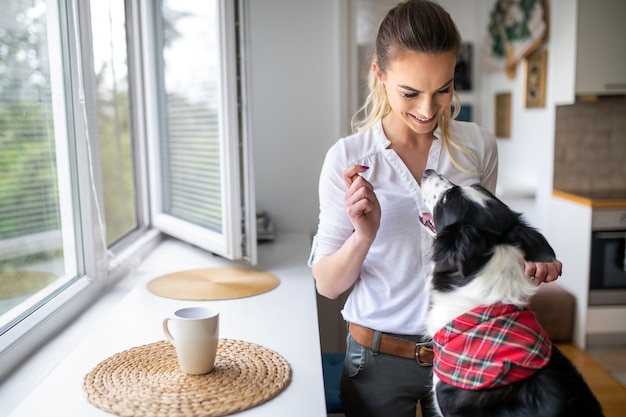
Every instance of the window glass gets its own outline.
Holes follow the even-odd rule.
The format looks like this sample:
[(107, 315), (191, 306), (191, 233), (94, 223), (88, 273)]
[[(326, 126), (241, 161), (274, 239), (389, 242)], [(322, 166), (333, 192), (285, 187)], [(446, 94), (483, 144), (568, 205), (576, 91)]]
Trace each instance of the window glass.
[(221, 205), (222, 195), (220, 179), (220, 114), (223, 110), (219, 92), (220, 64), (218, 1), (196, 1), (164, 0), (162, 4), (162, 46), (164, 103), (162, 107), (161, 128), (165, 133), (162, 137), (162, 167), (164, 171), (162, 196), (163, 212), (192, 223), (218, 232), (222, 231)]
[(76, 275), (70, 182), (68, 171), (67, 123), (65, 117), (57, 117), (65, 113), (63, 81), (59, 36), (49, 25), (56, 15), (49, 16), (45, 1), (29, 0), (4, 2), (0, 10), (0, 253), (0, 334), (13, 321), (56, 288)]
[(0, 379), (31, 352), (96, 299), (107, 285), (122, 276), (156, 234), (153, 228), (227, 258), (256, 262), (256, 242), (253, 180), (245, 107), (239, 100), (245, 87), (245, 72), (239, 65), (238, 3), (227, 0), (192, 1), (188, 0), (103, 0), (81, 1), (11, 0), (0, 7)]
[(148, 120), (148, 144), (150, 148), (152, 225), (165, 233), (227, 258), (256, 262), (256, 221), (246, 106), (242, 98), (245, 94), (247, 73), (238, 54), (243, 36), (242, 10), (238, 2), (219, 0), (196, 1), (190, 0), (162, 0), (155, 5), (153, 35), (144, 38), (144, 53), (154, 53), (143, 62), (154, 62), (156, 70), (152, 84), (147, 83), (146, 102), (155, 106), (156, 118)]
[(109, 246), (137, 227), (133, 162), (133, 149), (131, 140), (129, 80), (125, 9), (125, 0), (99, 0), (91, 2), (91, 19), (93, 44), (94, 67), (96, 84), (98, 123), (98, 137), (101, 162), (104, 208), (104, 215), (106, 226), (106, 241)]

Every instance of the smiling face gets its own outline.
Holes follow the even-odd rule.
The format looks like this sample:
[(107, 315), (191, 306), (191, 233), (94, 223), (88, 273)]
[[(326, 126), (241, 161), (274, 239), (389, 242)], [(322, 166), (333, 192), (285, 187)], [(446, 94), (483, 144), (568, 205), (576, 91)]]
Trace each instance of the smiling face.
[(436, 129), (439, 116), (451, 104), (454, 90), (454, 71), (456, 60), (456, 52), (437, 54), (431, 54), (410, 51), (402, 54), (390, 62), (384, 74), (374, 62), (374, 70), (379, 80), (384, 84), (389, 104), (392, 110), (385, 118), (386, 125), (395, 129), (408, 129), (417, 134), (430, 134)]

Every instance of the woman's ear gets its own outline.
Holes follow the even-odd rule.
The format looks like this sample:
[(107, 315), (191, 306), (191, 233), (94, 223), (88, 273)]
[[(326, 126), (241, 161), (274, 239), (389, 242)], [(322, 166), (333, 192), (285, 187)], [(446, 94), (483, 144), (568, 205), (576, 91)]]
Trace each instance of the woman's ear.
[(372, 70), (375, 76), (380, 83), (383, 84), (383, 73), (380, 69), (379, 65), (377, 61), (374, 61), (372, 64)]

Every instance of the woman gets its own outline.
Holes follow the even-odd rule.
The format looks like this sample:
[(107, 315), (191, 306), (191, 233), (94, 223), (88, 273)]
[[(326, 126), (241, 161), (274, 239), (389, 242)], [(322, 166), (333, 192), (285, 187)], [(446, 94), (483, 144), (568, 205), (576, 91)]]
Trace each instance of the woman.
[[(432, 242), (419, 223), (420, 181), (425, 168), (435, 169), (457, 184), (480, 183), (494, 193), (498, 166), (495, 136), (475, 124), (452, 120), (460, 107), (454, 88), (454, 69), (461, 41), (457, 28), (448, 13), (433, 1), (408, 0), (391, 9), (380, 24), (370, 76), (370, 94), (361, 112), (363, 118), (353, 120), (357, 133), (339, 140), (328, 152), (319, 178), (320, 218), (309, 261), (319, 294), (332, 299), (352, 288), (341, 314), (350, 325), (341, 386), (341, 398), (346, 416), (415, 416), (417, 403), (429, 396), (432, 359), (427, 348), (416, 346), (420, 356), (415, 359), (416, 343), (427, 342), (423, 322), (428, 308), (427, 277), (428, 250)], [(549, 264), (526, 262), (526, 274), (538, 282), (554, 281), (560, 273), (561, 265), (559, 261)], [(434, 415), (422, 402), (423, 416)]]

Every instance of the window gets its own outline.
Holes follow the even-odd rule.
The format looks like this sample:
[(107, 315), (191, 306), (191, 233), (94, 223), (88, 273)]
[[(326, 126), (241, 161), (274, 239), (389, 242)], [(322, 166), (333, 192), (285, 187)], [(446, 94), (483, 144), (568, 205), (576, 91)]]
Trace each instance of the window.
[(256, 263), (254, 202), (245, 100), (245, 11), (237, 1), (217, 0), (202, 2), (187, 0), (140, 1), (108, 0), (78, 1), (14, 0), (0, 10), (0, 166), (0, 378), (58, 328), (96, 299), (107, 283), (119, 277), (122, 265), (160, 231), (231, 259)]
[(131, 140), (133, 133), (130, 114), (130, 98), (128, 56), (125, 5), (123, 0), (91, 1), (91, 29), (93, 49), (93, 70), (97, 115), (97, 140), (101, 164), (103, 207), (103, 214), (106, 227), (106, 242), (110, 245), (118, 241), (139, 226), (136, 202), (136, 184), (134, 170), (133, 148)]
[[(255, 262), (256, 254), (254, 246), (249, 243), (256, 241), (255, 228), (256, 220), (254, 211), (241, 211), (242, 205), (252, 207), (251, 166), (246, 161), (247, 138), (245, 109), (240, 99), (245, 88), (245, 70), (237, 57), (239, 38), (236, 22), (243, 19), (243, 11), (236, 7), (236, 2), (228, 1), (160, 0), (151, 12), (153, 16), (151, 30), (144, 39), (145, 62), (159, 69), (154, 78), (147, 83), (147, 103), (157, 104), (148, 114), (156, 117), (148, 121), (148, 137), (159, 139), (150, 142), (152, 168), (151, 175), (157, 187), (152, 189), (152, 213), (154, 224), (161, 230), (230, 259), (247, 258)], [(248, 236), (238, 233), (243, 226), (248, 226)], [(241, 191), (229, 186), (229, 183), (241, 184)], [(244, 151), (240, 158), (240, 145)]]

